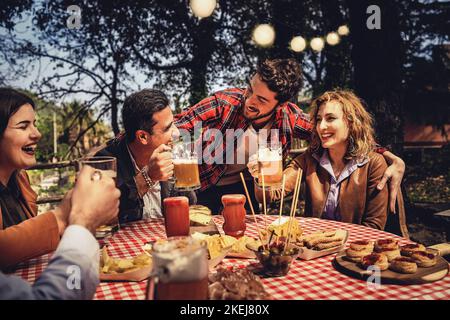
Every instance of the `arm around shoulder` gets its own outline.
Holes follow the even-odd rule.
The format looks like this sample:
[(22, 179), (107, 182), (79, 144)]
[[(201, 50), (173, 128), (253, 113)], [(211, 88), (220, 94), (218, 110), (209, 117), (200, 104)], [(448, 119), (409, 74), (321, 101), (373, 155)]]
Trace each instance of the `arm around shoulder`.
[(380, 190), (377, 189), (377, 185), (382, 177), (387, 167), (386, 162), (382, 155), (373, 152), (369, 155), (370, 159), (368, 166), (367, 191), (366, 208), (364, 218), (363, 216), (362, 224), (377, 229), (383, 230), (386, 224), (388, 209), (388, 192), (387, 188)]

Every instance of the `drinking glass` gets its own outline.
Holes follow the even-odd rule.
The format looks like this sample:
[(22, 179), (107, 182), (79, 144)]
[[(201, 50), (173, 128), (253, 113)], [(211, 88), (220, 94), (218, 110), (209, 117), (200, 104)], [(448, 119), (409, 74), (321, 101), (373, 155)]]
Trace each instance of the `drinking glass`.
[(194, 149), (194, 143), (191, 142), (187, 143), (183, 142), (179, 142), (174, 144), (172, 152), (173, 152), (174, 176), (175, 184), (174, 188), (178, 191), (190, 191), (198, 189), (201, 187), (199, 175), (198, 160), (197, 155)]
[(283, 170), (282, 152), (282, 148), (280, 144), (274, 144), (270, 145), (260, 145), (258, 151), (257, 155), (258, 161), (258, 185), (262, 187), (262, 177), (264, 174), (264, 183), (265, 187), (275, 187), (280, 186), (282, 182)]
[(153, 259), (153, 269), (152, 276), (149, 280), (147, 290), (147, 299), (154, 300), (208, 300), (208, 265), (206, 243), (194, 239), (190, 237), (172, 237), (162, 242), (154, 244), (152, 253)]
[[(117, 176), (117, 161), (115, 157), (105, 156), (96, 156), (94, 157), (88, 157), (82, 158), (77, 161), (77, 169), (78, 173), (84, 166), (89, 166), (95, 169), (100, 171), (102, 175), (110, 177), (116, 182)], [(118, 217), (115, 217), (115, 219), (111, 221), (106, 225), (102, 225), (96, 229), (96, 238), (99, 239), (106, 238), (112, 236), (115, 232), (119, 230), (119, 226)]]

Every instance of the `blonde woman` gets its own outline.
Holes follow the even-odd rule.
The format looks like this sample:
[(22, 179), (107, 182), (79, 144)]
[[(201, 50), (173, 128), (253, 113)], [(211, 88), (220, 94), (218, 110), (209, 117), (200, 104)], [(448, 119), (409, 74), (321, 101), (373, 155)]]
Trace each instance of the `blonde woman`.
[[(303, 170), (302, 179), (306, 185), (306, 200), (305, 215), (315, 217), (363, 225), (383, 230), (387, 221), (388, 199), (388, 189), (378, 190), (377, 185), (387, 167), (385, 160), (382, 155), (374, 152), (375, 143), (372, 117), (364, 108), (359, 98), (350, 91), (328, 91), (312, 101), (311, 119), (314, 124), (310, 147), (306, 152), (294, 159), (284, 171), (286, 176), (285, 195), (293, 191), (298, 170)], [(281, 188), (267, 191), (266, 195), (271, 202), (281, 198)], [(257, 167), (254, 162), (249, 162), (248, 166), (251, 174), (257, 177)], [(260, 202), (262, 198), (262, 190), (255, 185), (255, 193)]]

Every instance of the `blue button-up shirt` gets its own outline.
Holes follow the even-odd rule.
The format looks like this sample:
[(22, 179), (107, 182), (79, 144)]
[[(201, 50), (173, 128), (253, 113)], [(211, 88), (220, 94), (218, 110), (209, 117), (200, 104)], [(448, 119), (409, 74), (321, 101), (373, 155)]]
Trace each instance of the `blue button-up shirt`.
[(71, 300), (92, 299), (99, 283), (99, 246), (96, 240), (90, 232), (82, 226), (76, 225), (71, 225), (66, 229), (57, 249), (51, 259), (46, 269), (36, 281), (33, 285), (16, 276), (8, 276), (0, 272), (0, 300), (15, 300), (19, 299), (32, 300), (52, 300), (56, 299), (67, 300)]
[(345, 179), (349, 178), (352, 173), (360, 167), (364, 165), (369, 161), (368, 157), (361, 160), (355, 160), (355, 159), (348, 161), (346, 165), (337, 179), (334, 174), (334, 173), (329, 156), (328, 150), (324, 150), (320, 158), (319, 155), (315, 154), (312, 155), (314, 159), (318, 161), (319, 165), (323, 168), (329, 173), (330, 177), (330, 189), (328, 193), (326, 202), (322, 216), (322, 218), (332, 220), (341, 221), (341, 215), (338, 209), (339, 199), (340, 190), (341, 184)]

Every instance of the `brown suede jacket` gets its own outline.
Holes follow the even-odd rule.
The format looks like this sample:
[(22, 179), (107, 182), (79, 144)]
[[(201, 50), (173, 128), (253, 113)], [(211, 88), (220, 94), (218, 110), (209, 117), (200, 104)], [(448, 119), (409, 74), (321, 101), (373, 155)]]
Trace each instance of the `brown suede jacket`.
[[(340, 213), (342, 218), (342, 222), (346, 222), (355, 224), (359, 224), (378, 229), (383, 230), (386, 224), (388, 209), (388, 188), (379, 191), (376, 187), (383, 175), (387, 167), (386, 161), (381, 154), (371, 152), (369, 155), (369, 162), (355, 170), (348, 178), (341, 182), (338, 204)], [(286, 176), (285, 187), (285, 195), (293, 192), (298, 169), (303, 168), (302, 181), (306, 182), (305, 199), (305, 216), (321, 218), (326, 202), (328, 193), (330, 189), (330, 174), (318, 164), (317, 160), (313, 158), (309, 150), (294, 159), (284, 171)], [(281, 197), (281, 188), (266, 193), (266, 197), (272, 201), (278, 201)], [(262, 198), (262, 189), (255, 187), (255, 192), (259, 202)]]
[(0, 269), (4, 270), (26, 260), (54, 251), (59, 243), (60, 237), (56, 218), (53, 212), (48, 212), (43, 214), (37, 215), (37, 206), (36, 202), (37, 196), (31, 187), (28, 177), (25, 171), (20, 171), (17, 177), (19, 186), (26, 203), (23, 206), (25, 213), (29, 219), (17, 225), (3, 229), (2, 213), (0, 207)]

